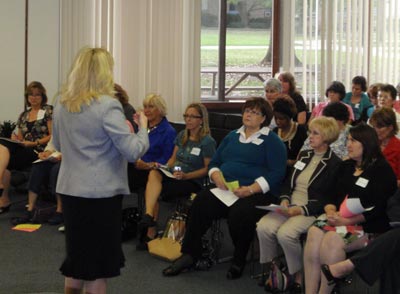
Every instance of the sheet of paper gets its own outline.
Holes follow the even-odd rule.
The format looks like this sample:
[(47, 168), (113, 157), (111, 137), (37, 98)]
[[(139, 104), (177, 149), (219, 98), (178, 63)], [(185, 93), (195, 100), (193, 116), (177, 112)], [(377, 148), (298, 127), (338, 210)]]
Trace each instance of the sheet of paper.
[(235, 181), (227, 182), (224, 177), (222, 173), (221, 172), (222, 178), (222, 179), (225, 185), (229, 190), (230, 191), (232, 191), (238, 188), (239, 188), (239, 181)]
[(210, 190), (214, 195), (226, 205), (229, 207), (230, 206), (234, 204), (239, 198), (232, 192), (228, 190), (223, 190), (219, 188), (214, 188)]
[(172, 173), (168, 170), (164, 168), (161, 168), (160, 166), (159, 170), (164, 173), (167, 177), (171, 178), (175, 178)]
[(33, 162), (33, 163), (37, 163), (45, 161), (57, 162), (59, 157), (61, 156), (61, 153), (59, 152), (55, 152), (51, 154), (48, 158), (43, 160), (41, 159), (39, 159)]
[(271, 204), (267, 206), (257, 206), (255, 207), (261, 209), (265, 210), (272, 211), (276, 212), (280, 210), (287, 210), (287, 207), (279, 205)]
[(33, 232), (39, 229), (42, 226), (39, 224), (20, 224), (16, 226), (11, 229), (15, 230), (29, 232)]
[(400, 227), (400, 222), (399, 221), (395, 221), (393, 222), (389, 222), (390, 226), (393, 227)]

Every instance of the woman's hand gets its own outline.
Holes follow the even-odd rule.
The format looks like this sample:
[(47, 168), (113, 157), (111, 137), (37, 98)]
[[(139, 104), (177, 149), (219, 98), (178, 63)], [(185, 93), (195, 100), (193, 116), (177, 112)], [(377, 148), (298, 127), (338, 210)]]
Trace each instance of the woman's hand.
[(41, 152), (38, 154), (39, 159), (44, 160), (48, 158), (53, 152), (48, 150), (47, 151)]
[(348, 218), (345, 218), (340, 215), (340, 212), (336, 212), (329, 215), (327, 213), (327, 220), (329, 225), (334, 226), (341, 226), (350, 225), (352, 224)]
[(177, 180), (185, 180), (186, 176), (186, 174), (182, 171), (175, 171), (174, 170), (173, 175)]
[(141, 111), (134, 114), (134, 121), (139, 127), (140, 128), (147, 128), (148, 123), (148, 119), (147, 118), (142, 111)]
[(216, 171), (211, 174), (211, 179), (217, 187), (223, 190), (228, 190), (228, 189), (225, 184), (223, 178), (222, 173), (220, 171)]
[[(299, 206), (293, 205), (295, 206), (289, 206), (288, 204), (287, 209), (283, 209), (276, 211), (279, 213), (287, 217), (291, 217), (304, 214), (303, 213), (303, 211), (301, 207)], [(281, 206), (284, 206), (286, 205), (282, 205), (282, 203), (281, 202)], [(287, 199), (286, 201), (288, 202)]]
[(233, 192), (237, 197), (242, 198), (248, 197), (254, 194), (251, 189), (247, 186), (242, 186), (234, 190), (233, 191)]

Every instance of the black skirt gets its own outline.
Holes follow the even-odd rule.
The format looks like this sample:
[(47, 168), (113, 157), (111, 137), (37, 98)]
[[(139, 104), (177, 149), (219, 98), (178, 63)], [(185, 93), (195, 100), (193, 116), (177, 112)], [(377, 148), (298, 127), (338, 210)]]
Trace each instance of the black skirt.
[(122, 251), (121, 240), (121, 224), (122, 196), (120, 195), (107, 198), (92, 199), (65, 195), (61, 195), (63, 208), (66, 242), (66, 257), (60, 269), (63, 275), (67, 277), (82, 280), (90, 281), (98, 279), (115, 277), (120, 275), (120, 268), (124, 266), (125, 259)]

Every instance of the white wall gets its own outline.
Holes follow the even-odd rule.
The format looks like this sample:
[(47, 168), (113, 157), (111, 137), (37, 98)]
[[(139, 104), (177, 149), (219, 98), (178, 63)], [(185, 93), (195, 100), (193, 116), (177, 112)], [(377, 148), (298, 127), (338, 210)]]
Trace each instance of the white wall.
[(16, 120), (18, 115), (23, 110), (24, 76), (24, 34), (25, 12), (25, 0), (7, 0), (5, 1), (0, 1), (0, 41), (1, 39), (0, 59), (0, 121), (7, 120)]
[[(4, 120), (9, 120), (16, 121), (24, 106), (24, 94), (25, 54), (25, 0), (2, 0), (0, 3), (0, 39), (2, 44), (0, 48), (0, 86), (1, 90), (0, 95), (0, 122)], [(50, 101), (59, 88), (59, 0), (29, 0), (28, 48), (27, 75), (28, 83), (33, 80), (37, 80), (43, 83), (47, 90)]]

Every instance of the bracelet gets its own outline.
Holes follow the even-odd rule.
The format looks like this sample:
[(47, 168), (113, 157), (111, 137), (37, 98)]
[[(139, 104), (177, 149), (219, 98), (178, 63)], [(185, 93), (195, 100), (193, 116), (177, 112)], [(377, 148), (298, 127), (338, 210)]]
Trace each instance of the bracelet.
[(253, 195), (254, 193), (254, 192), (250, 186), (248, 186), (249, 188), (250, 195)]
[(37, 141), (36, 139), (36, 145), (39, 146), (40, 144), (39, 138)]

